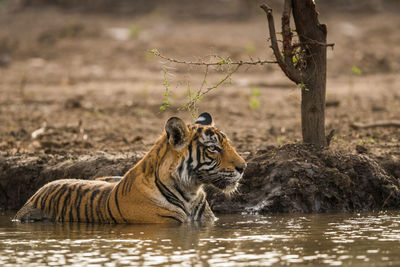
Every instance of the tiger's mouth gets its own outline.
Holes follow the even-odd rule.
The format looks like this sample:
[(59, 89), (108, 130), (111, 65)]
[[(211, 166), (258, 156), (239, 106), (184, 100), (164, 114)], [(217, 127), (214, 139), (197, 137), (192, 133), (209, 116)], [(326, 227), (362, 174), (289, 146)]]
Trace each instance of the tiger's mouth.
[(236, 170), (232, 171), (224, 171), (218, 172), (218, 177), (212, 180), (211, 184), (222, 191), (226, 194), (230, 194), (237, 190), (237, 188), (239, 184), (239, 182), (243, 175), (243, 173), (241, 173)]

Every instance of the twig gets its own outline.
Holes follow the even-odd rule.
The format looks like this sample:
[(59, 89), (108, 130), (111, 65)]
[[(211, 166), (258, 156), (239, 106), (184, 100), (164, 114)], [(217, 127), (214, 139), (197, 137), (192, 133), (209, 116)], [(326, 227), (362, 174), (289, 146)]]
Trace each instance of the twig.
[(232, 65), (259, 65), (270, 64), (274, 64), (278, 63), (277, 61), (267, 60), (260, 60), (260, 59), (256, 61), (233, 61), (227, 60), (222, 58), (220, 61), (216, 62), (211, 62), (193, 61), (189, 61), (179, 60), (172, 58), (167, 57), (163, 55), (157, 50), (153, 49), (153, 50), (149, 52), (153, 53), (156, 56), (163, 59), (173, 63), (190, 65), (205, 66), (211, 66)]
[(327, 143), (327, 147), (329, 147), (331, 140), (333, 137), (335, 133), (335, 129), (332, 129), (328, 135), (326, 137)]
[(336, 43), (323, 43), (316, 40), (314, 40), (310, 38), (303, 35), (300, 35), (304, 38), (310, 41), (308, 42), (304, 42), (304, 44), (311, 44), (323, 46), (330, 47), (333, 49), (335, 44)]
[(217, 88), (218, 87), (231, 77), (234, 73), (238, 71), (238, 69), (243, 65), (239, 64), (234, 68), (234, 69), (228, 72), (226, 76), (219, 81), (219, 82), (212, 86), (205, 89), (205, 91), (202, 91), (203, 86), (205, 83), (205, 78), (203, 81), (202, 85), (195, 95), (189, 102), (179, 108), (181, 109), (194, 110), (197, 102), (201, 98), (212, 90)]
[[(213, 56), (221, 60), (215, 62), (191, 61), (179, 60), (162, 55), (157, 49), (152, 49), (154, 50), (149, 51), (155, 56), (172, 63), (205, 67), (204, 77), (199, 89), (198, 89), (196, 93), (192, 96), (189, 89), (190, 101), (185, 104), (179, 108), (180, 110), (185, 109), (191, 111), (195, 111), (197, 102), (205, 95), (211, 91), (211, 90), (215, 89), (227, 81), (234, 73), (238, 71), (241, 66), (245, 65), (252, 66), (256, 65), (273, 64), (278, 63), (277, 61), (267, 60), (263, 60), (259, 59), (255, 62), (251, 57), (249, 61), (233, 61), (229, 58)], [(207, 83), (207, 77), (209, 72), (209, 68), (213, 66), (219, 68), (228, 64), (228, 70), (226, 75), (217, 83), (205, 89), (203, 89)], [(165, 110), (165, 104), (169, 102), (163, 102), (163, 106), (160, 107), (160, 109)], [(168, 93), (168, 87), (166, 87), (166, 93)], [(168, 82), (165, 77), (164, 78), (165, 81)], [(233, 69), (232, 66), (236, 66)]]
[(203, 91), (202, 90), (204, 86), (207, 82), (207, 78), (209, 69), (209, 66), (206, 66), (204, 74), (203, 80), (201, 84), (201, 86), (199, 90), (199, 91)]
[(216, 84), (213, 86), (206, 89), (206, 91), (201, 94), (201, 96), (205, 95), (207, 93), (211, 90), (216, 88), (220, 85), (222, 84), (228, 79), (232, 76), (232, 74), (236, 72), (243, 64), (238, 64), (235, 69), (229, 72), (228, 73), (227, 75)]
[(362, 123), (352, 123), (350, 126), (355, 129), (365, 129), (369, 128), (386, 127), (400, 127), (400, 121), (379, 121), (377, 122), (364, 124)]

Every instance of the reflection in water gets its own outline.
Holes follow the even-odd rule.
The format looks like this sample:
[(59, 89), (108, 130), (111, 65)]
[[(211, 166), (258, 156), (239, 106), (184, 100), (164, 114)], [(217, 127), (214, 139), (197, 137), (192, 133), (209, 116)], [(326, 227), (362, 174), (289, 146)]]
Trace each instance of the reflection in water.
[(111, 266), (118, 265), (136, 265), (171, 264), (223, 266), (289, 264), (306, 264), (311, 263), (332, 265), (351, 264), (362, 265), (367, 264), (400, 265), (399, 243), (400, 239), (400, 212), (376, 214), (335, 214), (313, 215), (274, 215), (266, 216), (244, 215), (230, 215), (220, 216), (220, 220), (209, 226), (184, 225), (180, 226), (156, 225), (119, 225), (72, 223), (23, 223), (11, 222), (8, 216), (0, 216), (0, 265), (9, 264), (75, 265), (94, 264)]

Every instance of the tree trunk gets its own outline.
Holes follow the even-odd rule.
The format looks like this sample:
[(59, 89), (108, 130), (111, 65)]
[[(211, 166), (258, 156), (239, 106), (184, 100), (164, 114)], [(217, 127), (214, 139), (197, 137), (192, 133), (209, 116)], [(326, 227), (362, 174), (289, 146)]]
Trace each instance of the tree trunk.
[(300, 85), (302, 90), (301, 111), (302, 129), (303, 141), (306, 143), (311, 143), (323, 146), (327, 146), (327, 139), (325, 133), (325, 107), (326, 85), (326, 42), (327, 30), (325, 25), (319, 23), (315, 5), (313, 0), (292, 0), (292, 10), (297, 33), (299, 37), (301, 47), (305, 53), (306, 61), (305, 69), (301, 70), (301, 75), (304, 79)]

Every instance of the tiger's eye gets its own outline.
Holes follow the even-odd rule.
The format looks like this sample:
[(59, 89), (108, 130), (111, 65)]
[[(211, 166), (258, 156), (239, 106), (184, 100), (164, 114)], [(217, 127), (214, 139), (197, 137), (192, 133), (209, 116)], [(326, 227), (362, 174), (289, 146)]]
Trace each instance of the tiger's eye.
[(215, 153), (221, 151), (221, 150), (218, 146), (212, 145), (211, 145), (207, 147), (207, 150), (211, 152), (211, 153)]

